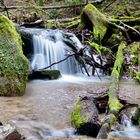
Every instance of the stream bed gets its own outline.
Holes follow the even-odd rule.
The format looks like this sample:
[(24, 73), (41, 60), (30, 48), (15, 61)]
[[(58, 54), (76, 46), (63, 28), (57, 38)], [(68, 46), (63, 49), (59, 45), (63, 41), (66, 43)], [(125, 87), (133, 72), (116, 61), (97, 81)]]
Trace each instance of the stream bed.
[[(74, 130), (71, 126), (70, 120), (71, 116), (71, 112), (74, 105), (76, 101), (80, 96), (89, 95), (88, 91), (108, 86), (109, 78), (102, 78), (101, 82), (98, 77), (87, 78), (83, 78), (71, 76), (66, 76), (58, 80), (46, 81), (39, 80), (29, 81), (27, 84), (26, 92), (24, 96), (20, 97), (0, 97), (1, 106), (0, 107), (0, 113), (1, 111), (0, 120), (3, 123), (11, 122), (10, 123), (15, 125), (20, 133), (25, 136), (27, 140), (38, 140), (53, 137), (69, 137), (74, 135)], [(140, 103), (140, 86), (133, 81), (122, 81), (120, 87), (120, 97), (128, 100), (133, 103)]]

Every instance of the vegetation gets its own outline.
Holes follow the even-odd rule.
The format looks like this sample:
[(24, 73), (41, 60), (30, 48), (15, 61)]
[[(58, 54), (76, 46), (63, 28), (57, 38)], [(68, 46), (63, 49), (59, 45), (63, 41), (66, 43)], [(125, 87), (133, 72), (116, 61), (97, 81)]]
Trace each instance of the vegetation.
[(73, 110), (71, 117), (71, 121), (73, 125), (75, 125), (76, 128), (80, 128), (84, 123), (85, 122), (83, 116), (82, 118), (81, 112), (80, 112), (82, 107), (80, 99), (79, 101), (77, 101), (75, 108)]
[[(96, 68), (102, 69), (104, 73), (110, 75), (110, 84), (108, 92), (107, 105), (108, 109), (105, 118), (103, 121), (99, 132), (97, 138), (107, 138), (108, 134), (111, 130), (112, 125), (117, 121), (120, 111), (124, 109), (124, 105), (118, 97), (119, 87), (119, 82), (122, 77), (134, 79), (140, 83), (140, 13), (140, 5), (139, 0), (132, 1), (126, 0), (104, 0), (94, 4), (88, 4), (89, 0), (56, 0), (48, 1), (42, 0), (26, 2), (19, 0), (15, 0), (19, 5), (11, 10), (5, 2), (1, 1), (2, 11), (0, 19), (0, 48), (1, 46), (0, 57), (0, 95), (10, 96), (13, 95), (23, 95), (27, 79), (29, 66), (28, 67), (28, 62), (22, 52), (22, 42), (20, 36), (16, 31), (12, 21), (24, 26), (30, 25), (30, 27), (34, 27), (36, 25), (36, 21), (41, 20), (44, 28), (54, 28), (65, 29), (76, 34), (85, 46), (85, 47), (80, 49), (73, 43), (67, 40), (63, 40), (73, 49), (65, 59), (74, 55), (80, 66), (84, 68), (88, 75), (86, 65), (92, 66), (92, 74), (94, 75)], [(81, 100), (78, 100), (72, 112), (71, 119), (73, 125), (78, 129), (83, 125), (88, 117), (86, 116), (93, 116), (93, 111), (89, 112), (85, 115), (82, 114), (83, 104), (82, 106)], [(137, 123), (140, 124), (139, 111), (136, 116)], [(98, 56), (100, 62), (98, 62), (94, 59), (94, 55)], [(57, 71), (52, 79), (60, 75)], [(39, 21), (38, 27), (42, 27)], [(82, 7), (83, 3), (88, 5)], [(22, 3), (24, 7), (19, 8)], [(6, 17), (10, 17), (11, 21)]]

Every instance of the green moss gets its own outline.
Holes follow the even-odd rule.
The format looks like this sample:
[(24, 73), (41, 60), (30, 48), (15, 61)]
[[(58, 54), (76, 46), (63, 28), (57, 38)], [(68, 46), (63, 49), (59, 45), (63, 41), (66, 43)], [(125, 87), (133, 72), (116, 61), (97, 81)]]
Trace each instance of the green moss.
[(112, 36), (108, 39), (107, 45), (109, 46), (113, 46), (117, 44), (119, 45), (122, 41), (123, 40), (122, 35), (122, 31), (121, 33), (118, 29), (114, 29), (113, 32)]
[(87, 44), (91, 46), (91, 47), (97, 51), (97, 54), (98, 52), (101, 56), (102, 53), (112, 53), (112, 52), (109, 48), (105, 47), (104, 47), (101, 45), (99, 45), (93, 42), (86, 41)]
[(81, 112), (80, 112), (82, 107), (81, 104), (80, 100), (78, 100), (72, 112), (71, 117), (71, 121), (73, 125), (77, 128), (81, 128), (80, 127), (84, 122), (84, 120), (82, 116), (81, 117)]
[(54, 28), (56, 25), (55, 24), (55, 20), (48, 20), (46, 24), (47, 28), (50, 29)]
[(126, 44), (125, 42), (122, 42), (118, 48), (117, 55), (116, 56), (116, 60), (114, 64), (113, 71), (111, 76), (112, 78), (115, 74), (116, 72), (116, 79), (119, 79), (118, 73), (120, 75), (121, 68), (123, 63), (123, 49), (125, 48)]
[(39, 0), (38, 3), (39, 6), (44, 6), (45, 2), (45, 0)]
[(82, 30), (83, 28), (84, 30), (85, 24), (84, 23), (80, 22), (77, 28)]
[(119, 94), (117, 93), (119, 89), (119, 82), (120, 74), (123, 62), (123, 49), (125, 48), (126, 44), (127, 43), (123, 42), (119, 45), (116, 57), (116, 60), (114, 64), (113, 70), (111, 74), (111, 84), (109, 90), (109, 99), (108, 103), (110, 111), (116, 113), (120, 110), (123, 106), (118, 99), (117, 95)]
[(137, 72), (135, 77), (136, 81), (140, 83), (140, 72)]
[(0, 60), (0, 95), (6, 96), (19, 95), (23, 95), (24, 91), (25, 91), (26, 83), (29, 71), (29, 65), (28, 61), (24, 55), (23, 54), (22, 49), (22, 45), (21, 47), (22, 42), (20, 37), (18, 33), (17, 33), (13, 24), (7, 17), (3, 16), (1, 16), (0, 19)]
[(93, 26), (93, 33), (94, 39), (98, 41), (103, 39), (104, 35), (106, 34), (108, 23), (106, 18), (105, 15), (104, 15), (100, 12), (99, 12), (95, 6), (91, 4), (89, 4), (83, 9), (83, 13), (81, 15), (82, 23), (83, 21), (86, 25), (86, 20), (85, 16), (89, 18), (87, 19), (90, 20), (92, 22)]
[(130, 46), (130, 54), (135, 55), (133, 54), (137, 54), (137, 51), (140, 50), (140, 42), (133, 42)]
[(115, 98), (111, 98), (108, 103), (109, 107), (111, 112), (119, 112), (119, 111), (123, 106), (118, 99)]
[(65, 23), (66, 28), (77, 28), (79, 24), (80, 21), (79, 20), (75, 20), (70, 22), (69, 21), (66, 25)]
[(4, 35), (8, 38), (9, 36), (11, 39), (15, 39), (18, 44), (19, 42), (20, 47), (22, 45), (22, 41), (20, 36), (19, 35), (15, 30), (15, 27), (12, 21), (8, 20), (9, 19), (5, 16), (1, 16), (0, 19), (0, 35)]

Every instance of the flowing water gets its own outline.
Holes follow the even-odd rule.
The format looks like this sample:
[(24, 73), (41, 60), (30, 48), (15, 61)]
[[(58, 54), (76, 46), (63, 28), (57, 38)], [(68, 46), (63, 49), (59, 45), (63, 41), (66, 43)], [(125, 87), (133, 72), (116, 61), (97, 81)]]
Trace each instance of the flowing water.
[[(71, 48), (68, 46), (70, 46), (74, 45), (77, 49), (78, 50), (82, 48), (83, 48), (83, 46), (75, 35), (71, 33), (69, 33), (65, 31), (60, 30), (56, 30), (34, 29), (30, 29), (24, 28), (22, 32), (30, 33), (32, 37), (32, 42), (33, 52), (30, 63), (32, 71), (33, 70), (37, 70), (42, 69), (46, 67), (52, 65), (50, 64), (56, 63), (64, 59), (69, 55), (73, 53)], [(72, 74), (79, 73), (81, 72), (80, 67), (76, 61), (74, 56), (72, 56), (70, 57), (64, 61), (58, 64), (56, 64), (50, 67), (49, 69), (53, 69), (60, 70), (62, 74)]]
[[(108, 135), (110, 135), (109, 137), (112, 139), (119, 138), (117, 139), (132, 140), (134, 139), (139, 140), (140, 138), (140, 131), (139, 127), (132, 124), (132, 119), (131, 121), (132, 115), (133, 114), (132, 112), (136, 109), (133, 107), (129, 108), (128, 108), (126, 111), (127, 112), (128, 109), (128, 111), (129, 113), (123, 114), (121, 124), (121, 128), (120, 130), (116, 130), (112, 132)], [(120, 84), (120, 89), (119, 96), (122, 100), (126, 100), (127, 102), (132, 104), (136, 104), (140, 105), (140, 96), (139, 91), (140, 93), (140, 88), (139, 84), (132, 80), (122, 80), (122, 82)]]
[(118, 138), (133, 139), (139, 139), (140, 137), (140, 131), (139, 127), (132, 124), (131, 119), (132, 118), (130, 118), (126, 115), (124, 114), (123, 122), (121, 127), (123, 127), (121, 129), (123, 130), (116, 130), (112, 132), (109, 134), (111, 137)]
[(9, 122), (14, 124), (22, 134), (28, 138), (33, 140), (47, 138), (53, 136), (59, 136), (64, 137), (72, 136), (74, 132), (74, 128), (71, 128), (70, 117), (71, 112), (74, 105), (79, 96), (88, 95), (87, 91), (90, 90), (97, 89), (104, 86), (108, 85), (107, 83), (108, 79), (105, 79), (101, 81), (96, 77), (88, 78), (74, 77), (72, 77), (68, 76), (58, 80), (48, 81), (37, 80), (31, 81), (27, 83), (27, 87), (25, 95), (21, 97), (0, 97), (1, 106), (0, 107), (0, 113), (1, 111), (0, 120), (3, 122)]
[[(57, 69), (61, 71), (63, 77), (57, 80), (50, 81), (36, 80), (28, 82), (26, 92), (23, 97), (15, 97), (9, 98), (5, 97), (5, 98), (1, 97), (0, 100), (1, 104), (0, 108), (1, 112), (0, 119), (3, 122), (9, 122), (14, 124), (20, 132), (22, 134), (28, 139), (41, 139), (50, 137), (55, 136), (68, 137), (74, 135), (75, 129), (71, 128), (70, 117), (71, 112), (75, 102), (80, 96), (87, 95), (87, 91), (90, 90), (107, 85), (108, 77), (107, 79), (103, 78), (102, 82), (98, 77), (92, 77), (90, 78), (85, 76), (71, 75), (63, 75), (65, 74), (75, 74), (82, 73), (74, 57), (70, 57), (70, 58), (63, 62), (53, 66), (49, 69)], [(30, 60), (30, 66), (32, 70), (38, 70), (46, 67), (52, 64), (62, 60), (71, 52), (71, 48), (67, 45), (74, 45), (79, 49), (83, 48), (82, 44), (79, 41), (74, 34), (65, 31), (55, 30), (33, 29), (29, 29), (23, 28), (22, 31), (30, 34), (32, 39), (33, 51), (32, 56)]]
[[(75, 76), (66, 75), (57, 80), (48, 81), (40, 80), (28, 81), (25, 95), (21, 97), (0, 97), (1, 106), (0, 107), (0, 113), (1, 111), (0, 120), (4, 123), (9, 122), (15, 125), (22, 135), (23, 134), (27, 140), (38, 140), (55, 136), (60, 137), (69, 137), (73, 135), (75, 130), (71, 127), (70, 118), (72, 109), (77, 99), (81, 96), (87, 95), (89, 93), (86, 91), (91, 91), (108, 85), (108, 81), (109, 81), (107, 77), (103, 77), (101, 82), (98, 77)], [(33, 48), (33, 56), (31, 59), (31, 69), (36, 70), (43, 68), (53, 63), (65, 58), (69, 53), (70, 49), (67, 44), (64, 40), (65, 36), (69, 36), (69, 41), (75, 44), (79, 49), (83, 47), (77, 38), (73, 34), (56, 30), (46, 30), (46, 31), (38, 29), (24, 29), (24, 31), (32, 34)], [(139, 87), (134, 86), (131, 84), (129, 84), (122, 83), (120, 97), (127, 99), (126, 96), (133, 102), (137, 101), (139, 104)], [(80, 70), (74, 57), (72, 57), (65, 62), (61, 64), (51, 67), (51, 69), (59, 69), (63, 74), (67, 74), (80, 73)], [(125, 89), (126, 85), (128, 85), (127, 90)]]

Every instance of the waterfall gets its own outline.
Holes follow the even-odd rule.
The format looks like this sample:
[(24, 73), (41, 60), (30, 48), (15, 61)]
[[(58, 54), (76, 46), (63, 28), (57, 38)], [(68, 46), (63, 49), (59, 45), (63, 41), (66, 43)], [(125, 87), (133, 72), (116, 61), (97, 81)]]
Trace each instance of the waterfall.
[[(76, 46), (80, 48), (83, 47), (79, 40), (77, 38), (74, 34), (65, 32), (66, 31), (54, 30), (42, 30), (38, 32), (37, 31), (33, 34), (32, 38), (33, 44), (33, 56), (31, 62), (31, 69), (33, 70), (37, 70), (42, 69), (46, 67), (52, 65), (50, 64), (55, 63), (66, 58), (71, 50), (71, 49), (64, 41), (64, 37), (67, 36), (69, 37), (69, 41), (70, 39)], [(66, 60), (58, 64), (56, 64), (49, 68), (49, 69), (53, 70), (52, 69), (60, 70), (62, 74), (71, 74), (80, 73), (80, 68), (75, 59), (73, 55), (72, 57), (70, 57)]]

